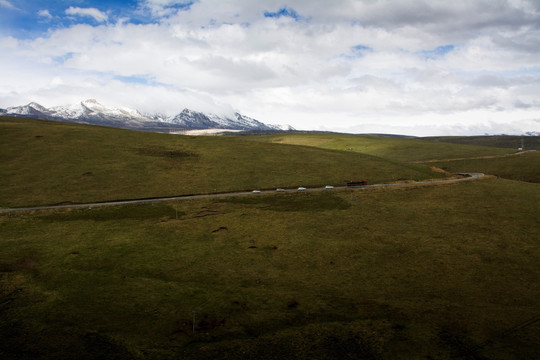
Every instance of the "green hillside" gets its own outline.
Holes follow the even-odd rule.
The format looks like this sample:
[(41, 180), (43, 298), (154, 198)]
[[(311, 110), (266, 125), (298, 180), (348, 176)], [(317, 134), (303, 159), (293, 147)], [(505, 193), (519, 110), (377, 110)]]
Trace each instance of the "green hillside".
[(75, 202), (84, 202), (246, 190), (282, 187), (341, 185), (350, 180), (366, 179), (371, 183), (387, 182), (402, 179), (422, 179), (440, 177), (425, 166), (400, 163), (365, 154), (250, 141), (244, 137), (195, 137), (130, 131), (110, 128), (16, 118), (1, 117), (0, 122), (0, 206), (23, 206)]
[(438, 142), (445, 142), (463, 145), (472, 145), (489, 146), (503, 148), (517, 149), (522, 147), (522, 140), (524, 150), (540, 150), (540, 136), (462, 136), (446, 136), (444, 137), (425, 137), (421, 139)]
[(450, 172), (481, 172), (497, 176), (508, 179), (523, 181), (540, 183), (540, 151), (528, 152), (518, 156), (513, 156), (501, 158), (485, 159), (470, 159), (442, 162), (429, 163), (431, 165), (436, 166)]
[(251, 138), (260, 141), (275, 143), (301, 145), (320, 148), (367, 154), (393, 160), (406, 162), (427, 160), (507, 154), (517, 151), (512, 149), (495, 148), (485, 146), (463, 145), (441, 142), (433, 142), (417, 139), (390, 137), (385, 137), (330, 133), (326, 134), (316, 133), (312, 134), (284, 134), (256, 137)]
[[(429, 163), (453, 171), (483, 172), (513, 179), (490, 177), (459, 183), (263, 194), (205, 199), (186, 199), (156, 204), (0, 213), (0, 359), (91, 359), (150, 360), (183, 359), (372, 359), (512, 360), (536, 358), (540, 350), (540, 194), (538, 156), (535, 152), (510, 157)], [(237, 137), (189, 137), (15, 118), (0, 118), (0, 206), (4, 207), (270, 188), (340, 184), (349, 179), (366, 179), (372, 183), (443, 176), (411, 161), (509, 154), (514, 150), (406, 139), (334, 134), (289, 134)]]
[[(269, 136), (254, 137), (250, 138), (256, 141), (287, 144), (293, 144), (317, 148), (339, 150), (346, 152), (355, 152), (403, 162), (411, 162), (431, 160), (458, 159), (462, 160), (434, 162), (427, 163), (452, 173), (467, 172), (480, 172), (514, 180), (533, 182), (540, 182), (540, 154), (534, 152), (516, 156), (506, 156), (516, 153), (518, 149), (510, 149), (509, 143), (521, 137), (471, 137), (471, 139), (464, 137), (442, 137), (435, 141), (428, 141), (421, 139), (369, 136), (345, 134), (282, 134)], [(526, 141), (526, 146), (535, 144), (534, 137), (529, 137)], [(496, 157), (491, 159), (467, 159), (478, 157), (491, 157)]]

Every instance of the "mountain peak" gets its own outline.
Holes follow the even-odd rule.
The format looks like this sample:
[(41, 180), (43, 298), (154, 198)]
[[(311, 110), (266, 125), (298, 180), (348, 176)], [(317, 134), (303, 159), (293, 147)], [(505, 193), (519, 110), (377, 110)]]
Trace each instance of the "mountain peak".
[(45, 110), (47, 109), (43, 106), (35, 102), (32, 102), (27, 105), (27, 106), (41, 111)]
[(185, 130), (204, 129), (247, 130), (280, 130), (280, 126), (267, 125), (255, 119), (236, 113), (227, 116), (200, 112), (185, 108), (178, 114), (174, 116), (166, 116), (161, 114), (143, 115), (139, 111), (127, 108), (119, 108), (109, 107), (101, 104), (95, 99), (82, 100), (78, 105), (58, 106), (50, 108), (46, 108), (34, 102), (24, 106), (12, 107), (3, 110), (0, 115), (30, 117), (52, 120), (84, 123), (134, 129), (143, 129), (157, 131), (167, 131), (172, 128)]
[(83, 108), (86, 108), (92, 110), (98, 110), (104, 111), (102, 110), (107, 110), (108, 108), (98, 102), (97, 100), (93, 99), (87, 99), (89, 100), (85, 100), (80, 103)]

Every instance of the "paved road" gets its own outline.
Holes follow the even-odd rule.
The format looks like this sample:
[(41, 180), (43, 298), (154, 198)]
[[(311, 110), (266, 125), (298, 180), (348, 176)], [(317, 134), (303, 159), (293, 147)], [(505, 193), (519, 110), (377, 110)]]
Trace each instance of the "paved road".
[(310, 192), (323, 191), (329, 191), (337, 189), (349, 189), (351, 188), (360, 189), (413, 186), (422, 185), (432, 185), (444, 183), (451, 183), (474, 180), (483, 177), (484, 173), (460, 173), (466, 177), (459, 178), (412, 182), (408, 183), (391, 183), (367, 185), (355, 187), (339, 186), (328, 189), (326, 187), (308, 188), (304, 190), (292, 189), (284, 189), (278, 193), (276, 190), (263, 190), (255, 192), (251, 191), (207, 194), (190, 195), (156, 198), (138, 199), (115, 201), (102, 202), (78, 204), (74, 204), (13, 208), (4, 208), (0, 209), (0, 213), (47, 210), (62, 209), (91, 208), (105, 206), (136, 204), (152, 203), (174, 201), (192, 199), (201, 199), (227, 197), (254, 195), (265, 194), (290, 193), (302, 191)]

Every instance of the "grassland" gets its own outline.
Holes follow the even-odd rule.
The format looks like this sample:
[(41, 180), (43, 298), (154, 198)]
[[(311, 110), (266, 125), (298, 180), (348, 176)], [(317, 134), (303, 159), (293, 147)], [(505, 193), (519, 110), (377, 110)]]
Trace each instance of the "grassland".
[(417, 139), (340, 134), (289, 134), (255, 137), (251, 139), (265, 142), (285, 144), (304, 145), (304, 146), (367, 154), (391, 160), (403, 162), (422, 161), (426, 160), (484, 156), (509, 154), (516, 151), (512, 149), (508, 149), (473, 145), (460, 145), (444, 142), (433, 142)]
[(521, 155), (501, 158), (485, 159), (468, 159), (452, 161), (431, 163), (430, 164), (450, 172), (454, 172), (458, 171), (465, 172), (476, 171), (497, 176), (508, 179), (530, 182), (540, 183), (540, 152), (536, 151), (535, 152), (525, 153)]
[[(540, 351), (540, 184), (491, 177), (473, 182), (423, 187), (331, 191), (183, 201), (149, 205), (3, 214), (0, 221), (0, 358), (31, 359), (172, 359), (534, 359)], [(398, 155), (366, 137), (368, 154), (358, 153), (364, 137), (340, 136), (313, 144), (313, 138), (298, 136), (305, 146), (267, 143), (289, 138), (191, 138), (44, 122), (24, 122), (0, 120), (0, 127), (25, 144), (18, 144), (2, 131), (1, 158), (2, 203), (26, 205), (79, 199), (101, 200), (110, 197), (141, 197), (183, 190), (211, 192), (216, 183), (219, 190), (263, 187), (265, 179), (309, 183), (311, 172), (320, 173), (324, 184), (345, 174), (355, 177), (370, 171), (377, 180), (405, 176), (435, 177), (425, 166), (403, 163), (421, 159), (500, 154), (509, 150), (425, 142), (433, 151), (414, 140), (382, 141)], [(71, 190), (69, 185), (87, 171), (90, 183)], [(462, 172), (466, 164), (440, 163)], [(521, 165), (511, 162), (503, 166), (518, 173)], [(338, 149), (342, 141), (357, 150)], [(484, 160), (470, 167), (477, 172)], [(169, 185), (169, 179), (177, 179), (179, 184)], [(218, 176), (214, 182), (204, 177)], [(278, 175), (270, 174), (278, 166)]]
[(276, 359), (281, 358), (466, 359), (470, 350), (476, 358), (499, 359), (533, 359), (540, 349), (540, 322), (519, 329), (519, 325), (539, 315), (540, 239), (538, 184), (492, 179), (472, 183), (402, 190), (326, 192), (224, 199), (217, 201), (186, 201), (175, 204), (121, 207), (0, 217), (2, 288), (2, 352), (14, 358), (68, 358), (75, 352), (88, 359), (96, 354), (120, 358), (163, 359), (171, 358)]
[[(540, 182), (540, 155), (536, 152), (515, 156), (503, 157), (517, 152), (508, 145), (520, 138), (507, 136), (497, 137), (449, 137), (435, 138), (431, 141), (415, 139), (353, 135), (347, 134), (285, 134), (279, 135), (253, 137), (252, 140), (275, 143), (292, 144), (315, 148), (339, 150), (347, 152), (357, 152), (371, 155), (400, 162), (412, 162), (441, 159), (441, 160), (463, 158), (463, 160), (434, 162), (428, 164), (450, 172), (481, 172), (509, 179), (531, 182)], [(526, 137), (529, 148), (536, 147), (538, 141), (532, 137)], [(484, 156), (502, 156), (501, 158), (485, 159), (466, 159)], [(498, 148), (498, 144), (507, 146)]]
[(8, 207), (152, 197), (296, 186), (342, 185), (347, 180), (366, 179), (371, 183), (387, 182), (402, 179), (423, 179), (442, 176), (430, 171), (427, 166), (401, 163), (367, 154), (250, 141), (242, 137), (194, 137), (147, 133), (75, 124), (1, 117), (0, 125), (0, 207)]
[(522, 140), (524, 150), (540, 150), (540, 136), (462, 136), (445, 136), (443, 137), (426, 137), (421, 139), (432, 141), (446, 142), (463, 145), (472, 145), (489, 146), (503, 148), (517, 149), (522, 147)]

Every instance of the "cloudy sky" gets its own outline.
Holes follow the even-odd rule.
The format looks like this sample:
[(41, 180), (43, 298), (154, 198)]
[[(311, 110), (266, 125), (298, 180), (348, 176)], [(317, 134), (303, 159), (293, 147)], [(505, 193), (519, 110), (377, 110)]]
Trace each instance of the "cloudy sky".
[(377, 132), (425, 135), (519, 134), (529, 131), (540, 131), (540, 0), (131, 0), (0, 0), (0, 108), (21, 105), (34, 101), (46, 106), (69, 104), (93, 97), (104, 105), (132, 107), (144, 112), (176, 114), (184, 108), (221, 113), (237, 111), (267, 123), (291, 125), (299, 129), (326, 130), (361, 133)]

